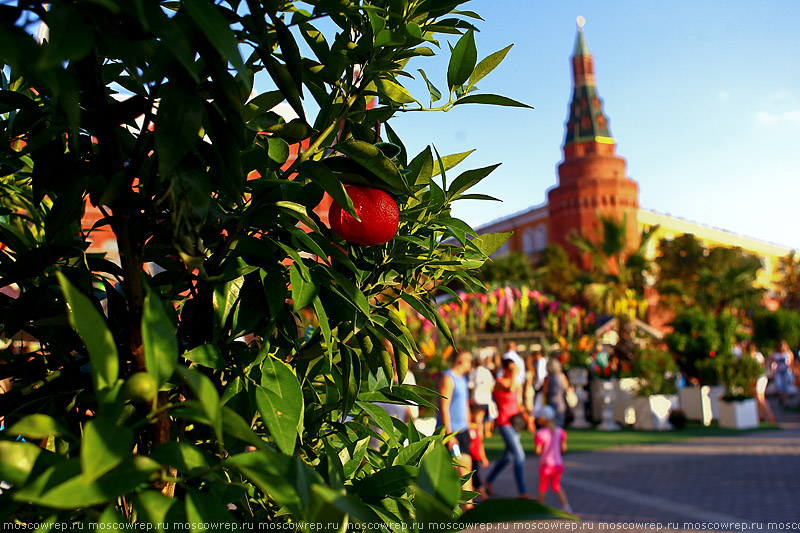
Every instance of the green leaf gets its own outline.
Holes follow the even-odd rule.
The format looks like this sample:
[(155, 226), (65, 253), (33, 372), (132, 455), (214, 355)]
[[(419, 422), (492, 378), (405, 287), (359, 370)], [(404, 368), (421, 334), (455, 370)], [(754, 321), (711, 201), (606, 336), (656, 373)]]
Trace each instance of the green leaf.
[(490, 256), (502, 247), (514, 232), (505, 232), (503, 233), (493, 233), (483, 234), (477, 237), (472, 241), (478, 248), (481, 252), (487, 256)]
[(466, 171), (458, 176), (451, 184), (447, 192), (448, 199), (451, 199), (464, 192), (479, 182), (500, 166), (500, 163), (479, 169)]
[(392, 465), (405, 464), (412, 465), (417, 464), (420, 459), (428, 449), (432, 441), (433, 437), (427, 437), (420, 441), (407, 444), (398, 454), (394, 460)]
[(30, 442), (12, 441), (0, 441), (0, 479), (5, 480), (13, 485), (24, 486), (34, 467), (41, 453), (45, 453), (42, 449)]
[(381, 78), (374, 81), (379, 96), (383, 96), (393, 101), (402, 104), (412, 103), (417, 102), (403, 86), (396, 82), (388, 79)]
[(49, 27), (48, 40), (43, 43), (44, 53), (38, 68), (42, 69), (49, 68), (68, 60), (78, 61), (90, 53), (94, 44), (93, 32), (81, 9), (67, 4), (52, 7), (47, 13), (46, 22)]
[(172, 441), (161, 445), (154, 450), (150, 457), (162, 464), (176, 468), (180, 472), (191, 476), (195, 476), (209, 469), (209, 465), (204, 454), (198, 448), (186, 441)]
[(471, 151), (448, 155), (441, 157), (441, 165), (437, 162), (434, 166), (432, 177), (434, 177), (442, 173), (442, 165), (445, 171), (449, 170), (459, 164), (476, 150), (469, 150)]
[(273, 108), (285, 99), (283, 95), (280, 91), (270, 91), (261, 94), (248, 101), (245, 105), (243, 115), (243, 119), (247, 122), (258, 116), (262, 115)]
[(458, 502), (461, 490), (461, 480), (453, 464), (453, 459), (443, 444), (437, 442), (433, 447), (422, 459), (417, 484), (422, 490), (433, 496), (449, 508), (454, 508)]
[(137, 513), (137, 517), (141, 522), (155, 526), (155, 531), (164, 531), (163, 525), (166, 521), (166, 517), (173, 504), (177, 501), (155, 490), (145, 490), (135, 493), (131, 498), (133, 506)]
[(517, 107), (534, 109), (532, 106), (522, 103), (507, 97), (491, 94), (479, 94), (475, 95), (467, 95), (460, 98), (454, 102), (454, 105), (467, 104), (486, 104), (509, 107)]
[(114, 527), (114, 525), (121, 525), (125, 524), (124, 520), (117, 510), (115, 505), (111, 503), (103, 512), (98, 519), (97, 522), (102, 527), (110, 529), (123, 529), (120, 527)]
[(459, 40), (451, 53), (451, 57), (449, 62), (447, 76), (448, 85), (451, 91), (466, 82), (474, 70), (477, 60), (477, 50), (474, 37), (474, 31), (470, 28)]
[(302, 416), (304, 407), (302, 390), (297, 378), (288, 365), (270, 356), (264, 362), (262, 368), (261, 387), (256, 387), (256, 402), (262, 418), (279, 449), (287, 455), (293, 455), (298, 435), (303, 434)]
[[(294, 310), (298, 312), (304, 308), (312, 304), (319, 291), (317, 285), (310, 279), (305, 279), (303, 273), (302, 268), (298, 267), (298, 263), (293, 263), (290, 269), (290, 274), (291, 290)], [(311, 277), (306, 274), (306, 277)]]
[(347, 194), (343, 184), (325, 164), (314, 161), (307, 161), (299, 167), (298, 172), (300, 176), (309, 179), (318, 185), (332, 197), (334, 201), (348, 213), (360, 221), (351, 199)]
[(223, 443), (222, 426), (222, 413), (220, 400), (218, 392), (214, 384), (209, 377), (197, 370), (188, 368), (178, 365), (177, 370), (192, 390), (203, 412), (207, 418), (219, 441)]
[(28, 484), (22, 489), (15, 491), (11, 497), (16, 501), (27, 502), (57, 509), (73, 509), (87, 507), (111, 501), (124, 494), (131, 492), (142, 484), (147, 483), (160, 468), (156, 462), (144, 456), (132, 455), (116, 468), (99, 478), (80, 474), (80, 464), (78, 458), (69, 460), (47, 470), (33, 482)]
[(532, 500), (504, 498), (493, 498), (477, 505), (472, 509), (467, 511), (454, 525), (454, 530), (461, 530), (469, 524), (484, 524), (530, 520), (553, 520), (558, 519), (577, 520), (576, 516), (557, 510)]
[(442, 317), (433, 307), (430, 302), (425, 301), (412, 294), (407, 293), (403, 293), (400, 297), (413, 308), (431, 321), (435, 323), (440, 330), (444, 334), (451, 345), (454, 343), (451, 332), (449, 327)]
[[(162, 176), (167, 176), (194, 147), (201, 138), (200, 133), (203, 123), (203, 100), (193, 91), (171, 84), (163, 88), (160, 92), (161, 97), (157, 115), (155, 119), (155, 146), (159, 164), (159, 170)], [(201, 3), (205, 0), (194, 0)]]
[(79, 291), (59, 271), (57, 275), (61, 287), (69, 307), (69, 321), (71, 325), (81, 338), (86, 346), (91, 363), (92, 379), (95, 390), (100, 391), (110, 387), (118, 380), (119, 366), (117, 349), (112, 335), (108, 328), (102, 315), (86, 296)]
[(423, 188), (427, 186), (433, 174), (433, 157), (431, 147), (429, 146), (421, 152), (409, 163), (408, 168), (409, 172), (407, 177), (412, 186), (415, 191)]
[(393, 465), (376, 472), (355, 483), (354, 488), (362, 499), (368, 503), (375, 503), (398, 491), (405, 489), (411, 484), (418, 473), (418, 468), (406, 465)]
[(418, 69), (418, 71), (422, 76), (427, 85), (431, 98), (431, 104), (432, 104), (438, 101), (442, 98), (441, 92), (430, 82), (426, 74), (422, 69)]
[(80, 453), (81, 465), (84, 477), (91, 480), (97, 479), (117, 466), (130, 454), (134, 443), (134, 433), (129, 427), (115, 425), (112, 421), (98, 418), (90, 421), (84, 426), (84, 430)]
[(240, 276), (223, 284), (214, 286), (213, 303), (216, 324), (221, 328), (225, 328), (231, 312), (239, 299), (241, 289), (244, 284), (244, 276)]
[(238, 524), (228, 511), (223, 500), (223, 502), (211, 495), (204, 494), (194, 489), (190, 489), (186, 492), (185, 499), (185, 507), (187, 522), (190, 526), (192, 531), (215, 531), (220, 527), (224, 528), (225, 524), (238, 525)]
[(330, 50), (323, 34), (311, 25), (306, 22), (302, 22), (298, 26), (304, 39), (322, 64), (324, 65), (328, 63), (328, 59), (330, 55)]
[(232, 466), (259, 488), (260, 490), (274, 498), (278, 503), (284, 506), (293, 506), (299, 504), (299, 497), (295, 489), (288, 480), (287, 469), (289, 458), (266, 449), (255, 452), (249, 452), (236, 455), (225, 461), (225, 466)]
[[(389, 442), (396, 445), (398, 441), (394, 430), (394, 426), (389, 415), (386, 410), (379, 406), (365, 402), (359, 401), (355, 403), (368, 414), (370, 418), (374, 421), (383, 432)], [(391, 379), (391, 372), (387, 377), (387, 379)]]
[(208, 0), (185, 0), (183, 4), (188, 13), (214, 48), (234, 66), (239, 74), (241, 80), (245, 85), (249, 93), (251, 86), (247, 69), (239, 51), (237, 40), (233, 31), (226, 20), (213, 3)]
[(513, 46), (513, 44), (501, 50), (489, 55), (478, 63), (469, 78), (468, 88), (472, 87), (487, 75), (499, 65)]
[(141, 326), (143, 347), (146, 369), (155, 378), (159, 388), (167, 382), (173, 374), (177, 365), (178, 348), (175, 328), (161, 301), (153, 290), (147, 292), (144, 303), (142, 322)]
[(199, 365), (218, 370), (222, 370), (226, 367), (224, 359), (217, 349), (213, 345), (205, 344), (204, 345), (198, 346), (189, 351), (184, 353), (183, 357), (192, 362)]
[(362, 372), (361, 363), (357, 354), (347, 346), (340, 347), (343, 386), (342, 397), (342, 416), (347, 418), (359, 394), (360, 389)]
[(302, 94), (303, 70), (302, 58), (296, 42), (290, 30), (280, 18), (273, 17), (272, 21), (281, 51), (281, 56), (285, 63), (288, 72), (295, 83), (295, 86), (300, 94)]
[(59, 436), (68, 433), (57, 421), (48, 415), (40, 414), (33, 414), (25, 417), (16, 423), (8, 430), (9, 434), (22, 436), (31, 439), (42, 439), (51, 436)]
[(331, 359), (333, 356), (333, 342), (329, 320), (322, 301), (318, 295), (315, 295), (313, 302), (314, 310), (315, 310), (326, 345), (326, 351)]
[(223, 432), (234, 437), (257, 448), (262, 449), (266, 447), (264, 442), (250, 427), (250, 426), (239, 414), (227, 407), (222, 407), (223, 417)]
[(283, 139), (276, 137), (270, 137), (268, 140), (268, 155), (270, 159), (281, 165), (288, 160), (290, 153), (289, 144)]
[(262, 56), (265, 67), (278, 88), (297, 115), (304, 120), (305, 114), (303, 109), (301, 96), (297, 87), (286, 65), (279, 62), (271, 55)]
[(333, 148), (343, 154), (348, 156), (366, 169), (371, 172), (392, 189), (413, 197), (413, 194), (394, 163), (381, 152), (379, 148), (372, 144), (363, 141), (353, 140), (335, 144)]
[(481, 194), (463, 194), (453, 198), (453, 201), (460, 200), (477, 200), (492, 201), (496, 201), (503, 202), (499, 199), (489, 195)]

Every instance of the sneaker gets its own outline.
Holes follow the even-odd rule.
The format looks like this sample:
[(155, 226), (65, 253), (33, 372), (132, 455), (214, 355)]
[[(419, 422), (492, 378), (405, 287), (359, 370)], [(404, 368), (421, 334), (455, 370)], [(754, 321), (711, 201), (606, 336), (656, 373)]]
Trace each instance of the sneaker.
[(570, 505), (568, 503), (567, 505), (563, 507), (563, 510), (568, 513), (573, 514), (574, 514), (574, 512)]

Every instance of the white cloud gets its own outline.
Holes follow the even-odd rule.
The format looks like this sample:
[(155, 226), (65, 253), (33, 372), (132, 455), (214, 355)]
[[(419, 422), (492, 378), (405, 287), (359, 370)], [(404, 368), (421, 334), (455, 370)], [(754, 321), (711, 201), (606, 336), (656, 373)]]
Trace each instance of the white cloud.
[(722, 101), (726, 101), (730, 99), (731, 97), (730, 93), (726, 91), (722, 90), (718, 92), (718, 96)]
[(787, 99), (792, 96), (791, 91), (787, 89), (783, 89), (773, 92), (768, 95), (768, 98), (773, 101), (782, 101)]
[(791, 122), (800, 123), (800, 110), (794, 110), (781, 113), (758, 112), (756, 115), (756, 120), (763, 124), (775, 124), (781, 122)]

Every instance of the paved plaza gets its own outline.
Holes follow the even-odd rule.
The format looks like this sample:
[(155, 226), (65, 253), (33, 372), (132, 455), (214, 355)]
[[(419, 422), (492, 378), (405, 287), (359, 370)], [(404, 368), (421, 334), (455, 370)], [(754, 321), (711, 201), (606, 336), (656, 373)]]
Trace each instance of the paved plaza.
[[(562, 483), (572, 506), (587, 528), (596, 523), (661, 523), (675, 530), (709, 530), (736, 529), (733, 525), (725, 529), (724, 524), (749, 524), (744, 530), (767, 530), (771, 522), (774, 530), (800, 529), (800, 413), (781, 411), (775, 407), (781, 429), (745, 432), (740, 436), (710, 437), (663, 444), (625, 446), (593, 452), (569, 453), (564, 457), (565, 471)], [(508, 467), (494, 483), (498, 496), (515, 497), (512, 473)], [(526, 469), (526, 480), (533, 494), (538, 486), (538, 458), (528, 457)], [(546, 503), (557, 506), (556, 496), (550, 492)]]

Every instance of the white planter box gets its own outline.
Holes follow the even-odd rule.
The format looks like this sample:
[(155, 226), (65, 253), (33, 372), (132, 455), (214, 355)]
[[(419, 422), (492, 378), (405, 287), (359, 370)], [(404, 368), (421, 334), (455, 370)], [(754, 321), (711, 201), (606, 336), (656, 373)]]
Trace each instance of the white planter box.
[(720, 427), (740, 429), (744, 429), (757, 428), (759, 425), (757, 403), (754, 397), (746, 400), (729, 402), (720, 400), (719, 405), (719, 419)]
[(720, 419), (720, 399), (725, 393), (725, 388), (720, 385), (710, 387), (709, 396), (711, 403), (712, 417), (715, 421)]
[(667, 430), (672, 429), (669, 419), (669, 412), (678, 407), (678, 399), (677, 395), (654, 395), (647, 397), (638, 397), (634, 398), (633, 402), (636, 418), (634, 425), (635, 429), (652, 430)]
[(636, 413), (633, 405), (633, 401), (640, 386), (640, 378), (622, 378), (616, 382), (615, 387), (614, 416), (615, 421), (624, 425), (633, 425), (636, 420)]
[[(713, 418), (713, 403), (711, 397), (711, 393), (712, 387), (706, 386), (688, 386), (679, 390), (680, 407), (684, 412), (688, 420), (701, 421), (705, 426), (709, 426)], [(718, 406), (718, 397), (716, 402)]]

